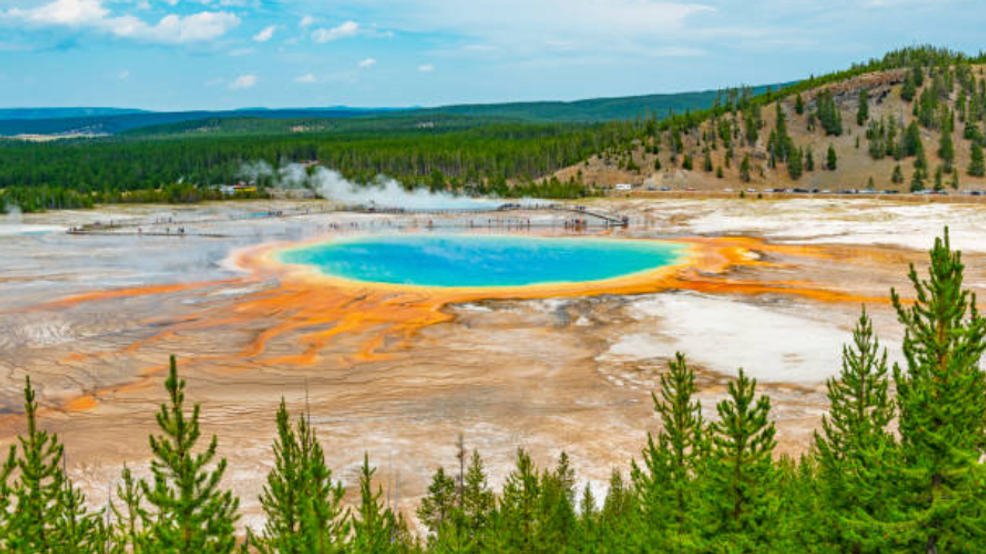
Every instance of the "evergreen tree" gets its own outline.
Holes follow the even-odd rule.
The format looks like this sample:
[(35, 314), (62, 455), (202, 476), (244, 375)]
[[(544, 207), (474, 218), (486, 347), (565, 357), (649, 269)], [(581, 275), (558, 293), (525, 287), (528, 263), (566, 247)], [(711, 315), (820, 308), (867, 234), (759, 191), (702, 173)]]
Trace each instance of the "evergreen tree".
[(842, 125), (841, 112), (836, 104), (831, 90), (826, 89), (819, 94), (816, 100), (816, 111), (817, 117), (823, 128), (826, 135), (837, 136), (842, 135)]
[(323, 449), (307, 417), (299, 417), (296, 426), (292, 427), (288, 410), (283, 397), (276, 417), (278, 437), (274, 445), (274, 466), (268, 476), (260, 498), (266, 521), (262, 535), (252, 542), (261, 554), (323, 554), (342, 551), (348, 532), (345, 512), (341, 506), (344, 493), (341, 483), (333, 482), (331, 470), (326, 466)]
[(979, 177), (986, 176), (986, 160), (984, 160), (983, 147), (974, 143), (971, 146), (971, 157), (967, 172), (970, 176)]
[(708, 481), (705, 500), (708, 504), (708, 537), (715, 552), (757, 552), (770, 548), (773, 527), (776, 522), (776, 498), (770, 493), (775, 479), (772, 458), (775, 443), (775, 425), (769, 420), (770, 400), (764, 396), (756, 397), (756, 382), (740, 370), (738, 377), (728, 384), (728, 398), (717, 405), (719, 420), (710, 425), (711, 441)]
[(562, 452), (555, 470), (543, 472), (541, 479), (541, 492), (539, 500), (539, 516), (540, 520), (538, 542), (542, 551), (551, 552), (559, 550), (573, 538), (577, 525), (577, 518), (575, 512), (575, 477), (567, 454)]
[(977, 551), (986, 541), (986, 476), (980, 461), (986, 441), (986, 380), (979, 364), (986, 345), (986, 320), (977, 310), (975, 296), (962, 288), (964, 267), (960, 253), (952, 250), (946, 227), (944, 238), (937, 238), (930, 254), (931, 262), (928, 279), (920, 279), (912, 264), (909, 277), (916, 294), (916, 302), (906, 305), (894, 289), (890, 297), (905, 331), (903, 346), (906, 368), (894, 366), (901, 450), (905, 468), (896, 482), (900, 486), (905, 524), (896, 527), (900, 532), (896, 537), (907, 550), (934, 553)]
[(795, 110), (796, 114), (801, 115), (804, 113), (805, 108), (803, 99), (801, 93), (797, 93), (795, 101)]
[(891, 177), (891, 182), (895, 184), (903, 184), (904, 180), (903, 172), (902, 171), (901, 166), (898, 164), (896, 164)]
[(826, 168), (831, 171), (837, 170), (837, 155), (833, 145), (830, 144), (827, 152), (826, 163)]
[(483, 462), (478, 452), (474, 451), (465, 476), (462, 495), (461, 510), (463, 525), (471, 543), (478, 550), (484, 549), (483, 532), (488, 526), (496, 506), (495, 496), (488, 484)]
[(104, 527), (101, 513), (90, 512), (86, 506), (86, 499), (84, 495), (66, 476), (61, 483), (58, 502), (58, 517), (55, 523), (54, 535), (57, 546), (54, 550), (60, 554), (85, 554), (102, 552), (106, 545), (108, 530)]
[(422, 501), (417, 511), (418, 518), (433, 534), (437, 534), (444, 526), (452, 522), (456, 515), (458, 500), (455, 480), (446, 474), (443, 467), (439, 467), (433, 476), (427, 494)]
[(226, 459), (220, 459), (212, 470), (208, 468), (216, 456), (218, 441), (214, 435), (204, 450), (196, 455), (194, 451), (201, 434), (199, 422), (200, 406), (195, 403), (190, 418), (185, 411), (185, 381), (179, 379), (175, 357), (171, 355), (169, 374), (164, 384), (169, 396), (168, 402), (162, 404), (156, 418), (161, 435), (151, 435), (149, 441), (153, 456), (151, 464), (152, 483), (141, 481), (142, 493), (152, 508), (148, 531), (156, 552), (180, 554), (216, 554), (232, 552), (235, 547), (234, 524), (237, 519), (238, 500), (228, 491), (222, 491), (219, 486), (226, 468)]
[(914, 98), (916, 94), (917, 86), (912, 72), (909, 72), (905, 80), (901, 90), (901, 98), (907, 102), (911, 102)]
[(903, 153), (905, 157), (916, 156), (921, 152), (923, 152), (923, 145), (921, 139), (920, 130), (916, 121), (912, 121), (908, 126), (903, 137)]
[(740, 169), (740, 176), (742, 181), (747, 183), (751, 181), (751, 166), (750, 159), (748, 154), (745, 154), (741, 162)]
[(916, 192), (921, 191), (925, 189), (925, 182), (926, 176), (924, 172), (921, 168), (916, 168), (912, 174), (912, 179), (910, 184), (910, 188), (911, 192)]
[(18, 437), (19, 455), (16, 459), (17, 480), (12, 485), (15, 507), (9, 523), (9, 533), (6, 538), (12, 553), (37, 554), (59, 553), (62, 546), (59, 539), (58, 521), (63, 517), (64, 508), (62, 504), (66, 477), (62, 469), (64, 447), (56, 436), (38, 428), (36, 394), (27, 376), (24, 391), (24, 404), (27, 427), (26, 434)]
[(402, 548), (401, 540), (404, 534), (401, 524), (390, 509), (381, 504), (382, 489), (378, 485), (377, 492), (373, 491), (372, 482), (376, 469), (369, 466), (368, 455), (364, 455), (364, 461), (360, 471), (360, 502), (357, 512), (357, 516), (352, 521), (353, 533), (350, 551), (354, 554), (388, 554), (401, 552)]
[(515, 467), (508, 476), (502, 490), (498, 516), (498, 533), (503, 541), (503, 549), (515, 552), (541, 552), (542, 545), (538, 544), (538, 535), (539, 523), (538, 512), (541, 482), (530, 456), (522, 449), (518, 449)]
[(12, 514), (15, 492), (12, 483), (13, 473), (17, 466), (16, 445), (11, 445), (7, 455), (0, 467), (0, 551), (12, 551), (11, 537), (13, 533), (12, 524)]
[(660, 376), (660, 397), (652, 393), (655, 411), (661, 416), (662, 424), (656, 443), (652, 435), (648, 434), (647, 446), (642, 453), (644, 468), (638, 467), (634, 461), (631, 473), (649, 543), (653, 549), (664, 549), (669, 552), (681, 552), (695, 549), (698, 527), (694, 493), (694, 482), (704, 450), (704, 427), (700, 403), (693, 399), (696, 391), (694, 372), (688, 367), (683, 354), (677, 352), (674, 360), (669, 362), (669, 369)]
[(802, 150), (799, 148), (792, 149), (788, 159), (788, 173), (793, 180), (797, 180), (803, 175)]
[(122, 504), (122, 508), (117, 508), (115, 504), (109, 505), (116, 522), (111, 531), (110, 541), (113, 547), (112, 554), (118, 554), (130, 553), (137, 554), (151, 551), (146, 530), (149, 520), (149, 515), (142, 505), (143, 497), (140, 482), (134, 478), (130, 469), (125, 464), (121, 476), (121, 483), (117, 485), (116, 494)]
[(951, 133), (951, 127), (948, 125), (944, 125), (941, 130), (938, 154), (944, 165), (944, 171), (951, 174), (955, 159), (955, 151)]
[(859, 93), (858, 100), (857, 123), (860, 126), (864, 126), (869, 119), (869, 97), (867, 89), (861, 89)]
[(895, 413), (889, 390), (889, 372), (886, 349), (881, 349), (872, 327), (872, 322), (864, 309), (854, 329), (851, 344), (843, 347), (842, 368), (837, 379), (829, 379), (826, 383), (830, 405), (829, 414), (822, 419), (822, 432), (815, 432), (815, 450), (819, 465), (820, 500), (823, 507), (821, 530), (839, 552), (884, 552), (887, 546), (876, 522), (888, 520), (890, 491), (887, 486), (892, 477), (888, 469), (895, 455), (893, 439), (887, 428)]
[(808, 147), (805, 157), (805, 170), (812, 173), (815, 169), (815, 163), (813, 154), (812, 150)]

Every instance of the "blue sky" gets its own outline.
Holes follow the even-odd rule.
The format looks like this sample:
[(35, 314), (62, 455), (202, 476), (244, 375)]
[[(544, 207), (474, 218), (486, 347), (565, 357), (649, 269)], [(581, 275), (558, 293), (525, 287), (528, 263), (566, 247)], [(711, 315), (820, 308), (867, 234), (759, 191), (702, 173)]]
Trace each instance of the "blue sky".
[(680, 1), (622, 0), (55, 0), (0, 0), (0, 107), (49, 106), (110, 106), (170, 110), (250, 107), (363, 106), (401, 106), (545, 99), (566, 99), (671, 92), (786, 81), (841, 68), (900, 46), (928, 42), (976, 53), (985, 47), (986, 12), (980, 0), (710, 0)]

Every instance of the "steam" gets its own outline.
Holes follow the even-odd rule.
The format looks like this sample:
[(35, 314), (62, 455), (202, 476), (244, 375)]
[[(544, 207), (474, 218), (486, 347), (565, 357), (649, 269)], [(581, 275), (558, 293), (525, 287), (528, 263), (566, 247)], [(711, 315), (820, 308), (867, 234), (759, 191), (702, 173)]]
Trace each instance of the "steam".
[(444, 192), (435, 193), (423, 188), (409, 191), (394, 179), (382, 178), (373, 184), (361, 186), (346, 179), (337, 171), (318, 167), (310, 178), (314, 189), (324, 198), (351, 205), (356, 204), (375, 207), (417, 210), (440, 209), (458, 210), (467, 209), (494, 208), (503, 203), (495, 200), (471, 198)]
[(292, 163), (275, 169), (264, 161), (245, 163), (240, 172), (240, 176), (257, 181), (269, 179), (276, 188), (310, 188), (323, 198), (351, 206), (374, 207), (378, 209), (434, 210), (493, 209), (503, 204), (498, 200), (466, 197), (444, 192), (434, 192), (421, 188), (408, 191), (402, 184), (392, 178), (380, 177), (374, 183), (363, 185), (347, 180), (337, 171), (317, 166), (310, 172), (304, 164)]
[(6, 224), (21, 224), (23, 220), (23, 215), (21, 209), (15, 204), (9, 202), (3, 203), (5, 202), (0, 198), (0, 208), (3, 208), (2, 213), (4, 214), (0, 221)]

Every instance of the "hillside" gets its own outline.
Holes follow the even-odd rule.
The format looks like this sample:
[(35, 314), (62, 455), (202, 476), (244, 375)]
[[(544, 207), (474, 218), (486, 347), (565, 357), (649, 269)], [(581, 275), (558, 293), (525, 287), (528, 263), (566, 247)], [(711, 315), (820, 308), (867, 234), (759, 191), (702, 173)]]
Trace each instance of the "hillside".
[[(986, 68), (981, 64), (966, 63), (962, 59), (944, 64), (922, 64), (864, 72), (814, 85), (807, 81), (796, 90), (783, 91), (768, 101), (740, 100), (700, 119), (680, 119), (673, 124), (652, 128), (632, 144), (606, 150), (577, 165), (555, 173), (560, 180), (574, 179), (605, 190), (619, 183), (632, 184), (639, 190), (801, 189), (814, 192), (874, 189), (899, 191), (944, 189), (952, 190), (957, 179), (959, 189), (986, 189), (981, 162), (969, 172), (974, 151), (983, 149), (983, 113), (986, 109)], [(859, 120), (861, 96), (865, 94), (868, 114)], [(835, 170), (826, 169), (830, 146), (835, 155)]]

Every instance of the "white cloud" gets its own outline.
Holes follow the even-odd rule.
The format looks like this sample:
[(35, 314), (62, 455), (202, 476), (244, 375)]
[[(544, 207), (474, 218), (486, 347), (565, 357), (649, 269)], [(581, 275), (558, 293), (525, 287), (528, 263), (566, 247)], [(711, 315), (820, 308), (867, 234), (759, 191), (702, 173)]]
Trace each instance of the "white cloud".
[(230, 84), (228, 88), (231, 90), (242, 90), (249, 89), (255, 86), (258, 80), (257, 76), (253, 74), (246, 74), (238, 77), (232, 82)]
[[(321, 0), (333, 8), (355, 4), (370, 10), (365, 17), (373, 20), (382, 28), (403, 32), (424, 34), (445, 33), (465, 39), (467, 44), (480, 44), (503, 53), (541, 56), (554, 51), (544, 46), (547, 39), (576, 45), (562, 50), (574, 54), (616, 52), (639, 54), (656, 47), (685, 45), (697, 42), (691, 34), (701, 24), (714, 20), (700, 19), (717, 11), (716, 5), (724, 0), (470, 0), (450, 9), (448, 0), (349, 0), (345, 3), (335, 0)], [(806, 0), (791, 1), (803, 5)]]
[(270, 26), (266, 27), (259, 32), (253, 36), (253, 40), (257, 42), (266, 42), (270, 40), (273, 36), (277, 28), (274, 24)]
[(299, 22), (298, 26), (302, 28), (306, 28), (314, 23), (314, 18), (310, 15), (305, 15)]
[(359, 32), (359, 25), (353, 21), (347, 21), (337, 26), (330, 28), (320, 28), (312, 31), (312, 38), (315, 42), (324, 43), (344, 38), (353, 36)]
[(256, 48), (251, 47), (242, 48), (234, 49), (229, 52), (229, 55), (233, 57), (238, 57), (250, 55), (256, 52)]
[(428, 73), (432, 72), (436, 69), (435, 68), (433, 64), (423, 64), (418, 66), (418, 71), (424, 73)]
[(358, 67), (363, 68), (368, 68), (373, 66), (377, 63), (376, 59), (372, 58), (367, 58), (358, 62)]
[(13, 8), (7, 11), (7, 15), (31, 23), (48, 26), (70, 26), (74, 27), (88, 25), (98, 24), (104, 20), (109, 13), (107, 9), (103, 8), (99, 0), (55, 0), (57, 1), (36, 8), (23, 10), (18, 8)]
[(319, 81), (313, 73), (307, 73), (297, 77), (293, 80), (297, 83), (306, 84), (313, 84)]
[(102, 0), (55, 0), (54, 2), (30, 9), (12, 8), (0, 14), (3, 18), (16, 20), (32, 26), (53, 27), (86, 28), (120, 37), (151, 42), (176, 44), (211, 40), (220, 37), (240, 23), (240, 18), (234, 14), (226, 12), (202, 12), (181, 16), (173, 14), (165, 15), (154, 25), (132, 15), (111, 16), (109, 10), (102, 5)]

